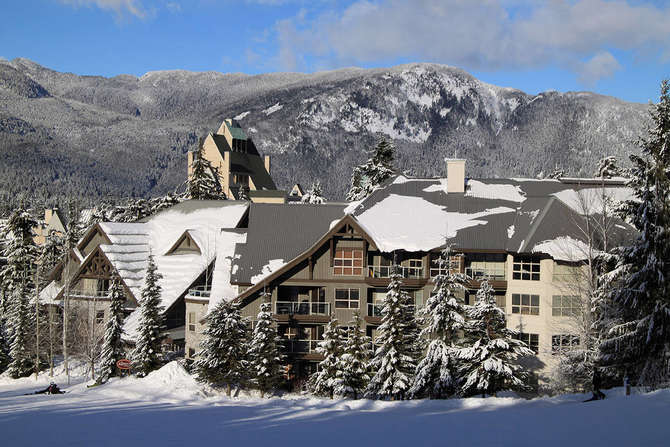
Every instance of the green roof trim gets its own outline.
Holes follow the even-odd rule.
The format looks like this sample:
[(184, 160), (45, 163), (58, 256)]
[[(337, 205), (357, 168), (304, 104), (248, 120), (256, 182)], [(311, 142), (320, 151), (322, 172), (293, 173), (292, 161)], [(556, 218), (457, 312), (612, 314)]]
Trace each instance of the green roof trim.
[(247, 136), (241, 127), (235, 127), (231, 125), (228, 121), (225, 121), (227, 127), (231, 134), (234, 139), (245, 140), (247, 140)]

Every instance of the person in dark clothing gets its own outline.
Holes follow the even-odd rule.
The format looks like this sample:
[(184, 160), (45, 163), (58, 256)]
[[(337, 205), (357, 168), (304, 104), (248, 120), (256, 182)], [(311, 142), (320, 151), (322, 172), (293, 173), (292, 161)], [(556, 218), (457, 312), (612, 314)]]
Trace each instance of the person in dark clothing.
[(33, 394), (64, 394), (64, 392), (60, 390), (56, 383), (52, 382), (51, 382), (49, 386), (45, 389), (40, 391), (37, 391)]
[(596, 366), (594, 369), (592, 380), (593, 396), (593, 400), (597, 400), (604, 399), (606, 397), (604, 393), (600, 391), (601, 383), (601, 379), (599, 370)]

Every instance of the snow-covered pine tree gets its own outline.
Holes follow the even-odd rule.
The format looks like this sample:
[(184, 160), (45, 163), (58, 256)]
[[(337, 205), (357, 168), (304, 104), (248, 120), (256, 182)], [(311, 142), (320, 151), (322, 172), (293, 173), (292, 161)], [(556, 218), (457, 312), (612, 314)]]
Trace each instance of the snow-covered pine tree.
[(354, 168), (352, 174), (350, 190), (347, 194), (346, 199), (350, 201), (363, 199), (372, 193), (372, 192), (395, 173), (394, 163), (395, 155), (395, 148), (392, 143), (382, 138), (371, 152), (371, 156), (365, 163)]
[(225, 199), (224, 195), (220, 190), (220, 186), (216, 178), (218, 174), (218, 169), (211, 164), (211, 162), (204, 157), (203, 143), (200, 139), (198, 150), (194, 155), (191, 166), (191, 174), (188, 179), (186, 195), (188, 199), (205, 200), (210, 200)]
[(667, 261), (670, 257), (670, 178), (667, 174), (670, 170), (670, 81), (664, 80), (661, 85), (660, 101), (651, 108), (651, 122), (646, 135), (639, 140), (642, 156), (632, 155), (632, 177), (628, 185), (633, 191), (634, 199), (625, 203), (623, 214), (639, 231), (639, 237), (624, 251), (619, 267), (620, 279), (611, 296), (614, 313), (607, 338), (601, 345), (603, 362), (610, 367), (618, 367), (620, 374), (627, 374), (638, 383), (652, 388), (666, 386), (670, 381), (670, 266)]
[(21, 207), (12, 214), (7, 223), (6, 230), (9, 236), (5, 250), (7, 262), (2, 271), (2, 285), (8, 299), (6, 305), (8, 313), (8, 326), (10, 338), (10, 355), (11, 361), (8, 367), (10, 374), (13, 378), (29, 376), (34, 368), (34, 360), (32, 353), (33, 307), (29, 304), (35, 289), (34, 276), (38, 251), (33, 239), (34, 235), (33, 229), (38, 224), (27, 211)]
[(555, 168), (546, 178), (551, 179), (558, 179), (566, 176), (566, 174), (565, 170), (557, 165)]
[(117, 375), (118, 371), (116, 364), (117, 361), (125, 357), (125, 352), (122, 339), (123, 331), (123, 322), (125, 317), (123, 311), (124, 304), (126, 300), (125, 295), (121, 281), (118, 275), (114, 275), (110, 289), (110, 298), (109, 317), (106, 324), (101, 356), (99, 382), (106, 382), (109, 378)]
[(316, 352), (325, 358), (319, 364), (318, 371), (311, 375), (308, 386), (310, 390), (313, 394), (332, 398), (337, 384), (340, 360), (343, 350), (343, 341), (344, 335), (342, 330), (338, 325), (338, 320), (331, 318), (324, 331), (323, 340), (319, 342)]
[(253, 336), (249, 347), (248, 356), (250, 364), (251, 383), (255, 385), (259, 390), (262, 398), (269, 391), (276, 387), (282, 380), (282, 365), (284, 358), (280, 350), (282, 340), (277, 334), (272, 317), (270, 303), (262, 303), (253, 332)]
[(157, 272), (157, 267), (153, 255), (149, 255), (147, 271), (145, 278), (145, 283), (139, 305), (140, 316), (139, 321), (137, 344), (133, 356), (133, 367), (139, 377), (144, 377), (159, 366), (161, 362), (161, 347), (163, 323), (163, 308), (161, 304), (161, 288), (159, 281), (163, 276)]
[(5, 319), (0, 316), (0, 375), (6, 370), (9, 365), (11, 359), (9, 355), (10, 351), (9, 338), (5, 326)]
[(466, 338), (474, 342), (471, 346), (460, 349), (459, 358), (464, 362), (461, 368), (464, 380), (461, 390), (464, 395), (469, 395), (478, 393), (494, 395), (499, 391), (521, 389), (525, 387), (524, 382), (526, 375), (516, 361), (520, 356), (530, 356), (535, 354), (523, 342), (514, 338), (514, 332), (506, 328), (506, 321), (504, 311), (497, 306), (493, 289), (487, 281), (483, 280), (477, 294), (477, 301), (474, 306), (466, 307), (466, 313), (470, 320), (466, 322)]
[(334, 394), (338, 396), (349, 397), (356, 399), (365, 391), (370, 379), (368, 368), (368, 364), (370, 356), (370, 338), (365, 335), (361, 327), (361, 323), (359, 313), (355, 312), (352, 320), (349, 325), (348, 333), (348, 337), (344, 342), (343, 351), (338, 360), (337, 369), (337, 379)]
[(463, 329), (465, 322), (463, 317), (464, 309), (462, 302), (455, 293), (465, 291), (465, 275), (453, 272), (450, 246), (446, 245), (437, 262), (440, 274), (435, 277), (435, 284), (433, 292), (420, 313), (425, 323), (421, 336), (431, 339), (425, 356), (417, 366), (415, 381), (410, 391), (413, 397), (428, 397), (432, 399), (443, 399), (451, 396), (457, 392), (460, 382), (458, 375), (458, 360), (459, 350), (457, 346), (458, 332)]
[(65, 243), (64, 236), (57, 232), (52, 230), (46, 238), (44, 243), (41, 248), (40, 253), (40, 271), (42, 275), (42, 280), (46, 280), (48, 275), (55, 266), (62, 260), (65, 250)]
[(326, 202), (326, 199), (323, 197), (321, 184), (319, 180), (318, 180), (312, 184), (309, 190), (305, 193), (301, 199), (301, 203), (316, 204), (322, 204)]
[(249, 201), (251, 200), (249, 194), (250, 193), (249, 188), (247, 185), (241, 185), (239, 189), (238, 196), (238, 200), (243, 201)]
[(202, 343), (202, 348), (194, 365), (199, 380), (216, 386), (225, 384), (227, 395), (230, 396), (232, 385), (242, 385), (247, 379), (249, 364), (246, 353), (248, 338), (247, 322), (241, 316), (239, 307), (236, 303), (223, 300), (206, 316), (207, 326), (204, 332), (205, 337)]
[(397, 400), (406, 398), (413, 381), (418, 357), (420, 353), (418, 327), (414, 313), (414, 303), (410, 295), (401, 288), (403, 284), (401, 275), (395, 273), (391, 275), (387, 293), (383, 302), (382, 315), (382, 322), (377, 331), (378, 335), (377, 340), (380, 344), (375, 353), (374, 357), (370, 363), (369, 368), (374, 374), (366, 390), (366, 395), (372, 398)]
[(595, 177), (605, 179), (609, 179), (613, 177), (618, 177), (623, 175), (624, 170), (618, 166), (618, 162), (616, 156), (608, 156), (599, 160), (596, 172), (594, 174)]

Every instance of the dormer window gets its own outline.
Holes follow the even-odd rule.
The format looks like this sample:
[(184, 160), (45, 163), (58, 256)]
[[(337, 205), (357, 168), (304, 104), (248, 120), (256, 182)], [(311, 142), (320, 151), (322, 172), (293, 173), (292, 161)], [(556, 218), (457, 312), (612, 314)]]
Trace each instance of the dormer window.
[(194, 253), (201, 254), (200, 248), (188, 231), (182, 234), (175, 244), (167, 251), (166, 255), (179, 254)]
[(247, 141), (245, 140), (238, 139), (234, 138), (232, 141), (232, 151), (235, 152), (241, 152), (246, 153), (247, 151)]

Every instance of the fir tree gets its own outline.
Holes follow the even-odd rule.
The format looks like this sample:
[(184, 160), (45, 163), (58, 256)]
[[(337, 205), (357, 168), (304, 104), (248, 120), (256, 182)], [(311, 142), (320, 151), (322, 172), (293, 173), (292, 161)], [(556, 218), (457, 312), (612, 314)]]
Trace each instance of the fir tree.
[(40, 253), (40, 270), (43, 277), (42, 280), (46, 280), (48, 275), (51, 271), (62, 259), (65, 252), (65, 241), (64, 236), (53, 230), (52, 230), (46, 238), (44, 243), (41, 248)]
[(485, 279), (478, 290), (476, 304), (466, 309), (467, 316), (471, 319), (467, 322), (466, 329), (470, 340), (474, 340), (472, 346), (460, 350), (459, 358), (464, 361), (462, 368), (465, 381), (462, 387), (462, 393), (466, 395), (478, 393), (494, 395), (499, 391), (524, 388), (525, 375), (521, 368), (516, 362), (518, 357), (535, 355), (522, 341), (513, 338), (514, 333), (506, 328), (506, 323), (504, 311), (497, 307), (493, 289)]
[(246, 351), (248, 334), (246, 321), (241, 317), (239, 306), (235, 303), (222, 300), (207, 316), (207, 327), (204, 332), (205, 337), (202, 343), (202, 348), (194, 365), (199, 380), (214, 385), (226, 385), (227, 395), (230, 396), (232, 385), (244, 383), (247, 378), (248, 362), (246, 358)]
[(651, 124), (647, 130), (647, 135), (639, 140), (642, 156), (631, 155), (633, 166), (629, 185), (633, 189), (634, 199), (627, 202), (623, 208), (623, 214), (638, 230), (639, 236), (623, 253), (618, 269), (619, 277), (618, 287), (614, 288), (611, 295), (610, 329), (606, 340), (601, 344), (602, 360), (606, 366), (616, 369), (622, 374), (628, 374), (640, 384), (650, 387), (662, 386), (670, 381), (670, 267), (667, 261), (670, 257), (670, 154), (670, 82), (666, 79), (662, 82), (660, 101), (651, 108)]
[(371, 152), (371, 156), (365, 163), (354, 168), (352, 174), (350, 190), (345, 198), (350, 201), (363, 199), (368, 196), (383, 183), (394, 175), (395, 171), (393, 164), (395, 156), (395, 148), (393, 144), (382, 138)]
[(9, 354), (10, 350), (9, 339), (5, 326), (5, 319), (0, 315), (0, 374), (4, 372), (8, 367), (11, 360)]
[(356, 311), (348, 329), (348, 337), (344, 342), (343, 352), (338, 360), (337, 367), (337, 378), (334, 393), (335, 395), (357, 399), (364, 391), (369, 383), (370, 377), (367, 366), (370, 355), (370, 338), (366, 336), (361, 328), (360, 316)]
[(331, 319), (324, 330), (323, 340), (319, 342), (316, 352), (325, 358), (319, 364), (319, 370), (310, 376), (309, 385), (310, 391), (315, 394), (332, 398), (338, 379), (338, 374), (343, 347), (343, 335), (342, 330), (338, 327), (338, 323), (336, 319)]
[(459, 349), (456, 343), (458, 336), (458, 332), (462, 330), (465, 322), (463, 317), (464, 309), (460, 299), (456, 297), (455, 292), (465, 292), (465, 275), (452, 272), (450, 247), (446, 246), (438, 260), (440, 274), (435, 277), (435, 284), (433, 293), (422, 310), (422, 314), (425, 324), (422, 334), (425, 338), (431, 338), (426, 354), (417, 367), (416, 378), (410, 393), (414, 397), (428, 397), (432, 399), (442, 399), (452, 396), (457, 390), (459, 385), (458, 372), (458, 361)]
[(305, 193), (301, 199), (301, 203), (316, 204), (322, 204), (326, 202), (326, 201), (322, 194), (321, 182), (317, 180), (316, 182), (312, 184), (310, 189)]
[(30, 375), (33, 369), (34, 361), (31, 355), (32, 309), (30, 301), (35, 289), (34, 276), (38, 251), (33, 239), (34, 235), (33, 230), (38, 224), (25, 209), (19, 208), (12, 215), (7, 224), (6, 230), (10, 236), (5, 249), (7, 262), (2, 271), (2, 281), (7, 300), (5, 307), (8, 312), (8, 326), (10, 337), (10, 355), (11, 361), (8, 368), (12, 377), (16, 378)]
[(100, 382), (105, 382), (111, 377), (116, 376), (118, 372), (116, 362), (125, 357), (125, 352), (122, 339), (123, 331), (123, 323), (124, 317), (123, 308), (126, 300), (119, 276), (115, 275), (112, 280), (110, 291), (110, 298), (109, 317), (107, 321), (103, 343), (100, 365)]
[(220, 192), (220, 186), (218, 182), (218, 169), (211, 164), (211, 162), (204, 157), (204, 152), (202, 139), (199, 144), (198, 151), (194, 154), (193, 161), (191, 165), (191, 174), (188, 178), (186, 196), (191, 199), (202, 200), (210, 200), (225, 199), (224, 195)]
[(272, 318), (270, 303), (262, 303), (260, 309), (249, 348), (248, 355), (250, 362), (251, 381), (260, 391), (262, 397), (269, 391), (276, 387), (282, 380), (282, 368), (283, 356), (280, 351), (280, 346), (282, 339), (278, 336)]
[(366, 393), (369, 397), (383, 399), (388, 398), (392, 400), (404, 399), (413, 382), (417, 360), (420, 350), (418, 343), (418, 329), (414, 315), (414, 304), (408, 293), (402, 290), (402, 277), (397, 274), (392, 274), (387, 293), (383, 302), (382, 315), (382, 323), (379, 327), (377, 340), (381, 344), (377, 349), (369, 366), (370, 370), (375, 372), (367, 388)]
[(618, 166), (617, 158), (614, 156), (608, 156), (599, 160), (596, 172), (594, 174), (595, 177), (605, 179), (609, 179), (613, 177), (618, 177), (624, 175), (624, 170)]
[(145, 285), (142, 291), (139, 309), (140, 314), (137, 343), (133, 356), (134, 368), (137, 372), (138, 376), (143, 377), (158, 367), (161, 362), (161, 347), (163, 323), (163, 308), (161, 304), (161, 287), (158, 283), (162, 276), (157, 270), (153, 255), (149, 255), (147, 271), (145, 278)]

